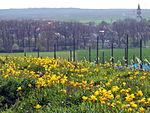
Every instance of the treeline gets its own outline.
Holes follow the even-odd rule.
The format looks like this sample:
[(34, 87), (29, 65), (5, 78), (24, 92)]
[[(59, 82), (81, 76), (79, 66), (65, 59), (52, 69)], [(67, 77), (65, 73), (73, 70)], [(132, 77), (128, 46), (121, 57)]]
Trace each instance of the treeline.
[(140, 22), (138, 22), (134, 19), (126, 19), (122, 21), (117, 21), (111, 24), (109, 24), (103, 21), (99, 25), (95, 25), (91, 22), (92, 23), (67, 22), (52, 21), (32, 20), (10, 20), (8, 21), (4, 20), (0, 21), (0, 51), (2, 52), (23, 51), (25, 48), (29, 51), (36, 51), (38, 47), (39, 47), (41, 51), (52, 51), (55, 43), (57, 47), (57, 50), (64, 50), (71, 49), (74, 42), (75, 42), (76, 48), (79, 49), (83, 49), (90, 46), (94, 48), (96, 44), (96, 37), (98, 36), (100, 40), (100, 44), (101, 44), (103, 48), (108, 48), (110, 43), (115, 43), (116, 47), (120, 48), (124, 47), (124, 46), (126, 42), (126, 34), (130, 35), (129, 36), (129, 46), (133, 47), (137, 47), (139, 45), (139, 41), (142, 37), (144, 44), (144, 46), (146, 46), (146, 42), (150, 39), (150, 21), (146, 20), (144, 20)]

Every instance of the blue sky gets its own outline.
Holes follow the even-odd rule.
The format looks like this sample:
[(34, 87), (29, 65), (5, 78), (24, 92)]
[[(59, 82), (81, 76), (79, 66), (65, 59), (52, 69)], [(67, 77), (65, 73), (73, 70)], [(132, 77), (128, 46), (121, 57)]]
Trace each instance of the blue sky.
[(81, 8), (98, 9), (105, 9), (120, 8), (124, 8), (128, 9), (129, 8), (133, 9), (137, 8), (138, 3), (140, 3), (142, 9), (150, 9), (150, 0), (0, 0), (0, 9), (18, 8)]

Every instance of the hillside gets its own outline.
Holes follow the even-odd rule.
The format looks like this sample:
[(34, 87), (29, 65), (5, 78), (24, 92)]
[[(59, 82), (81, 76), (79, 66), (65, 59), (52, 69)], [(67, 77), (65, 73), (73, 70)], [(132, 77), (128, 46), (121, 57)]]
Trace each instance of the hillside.
[[(136, 18), (136, 9), (88, 9), (70, 8), (30, 8), (28, 9), (10, 9), (0, 10), (0, 20), (5, 19), (40, 19), (53, 20), (70, 21), (78, 21), (83, 22), (94, 21), (96, 22), (104, 20), (107, 21), (111, 22), (112, 21), (127, 18)], [(146, 9), (142, 10), (142, 16), (147, 19), (150, 18), (150, 9)]]

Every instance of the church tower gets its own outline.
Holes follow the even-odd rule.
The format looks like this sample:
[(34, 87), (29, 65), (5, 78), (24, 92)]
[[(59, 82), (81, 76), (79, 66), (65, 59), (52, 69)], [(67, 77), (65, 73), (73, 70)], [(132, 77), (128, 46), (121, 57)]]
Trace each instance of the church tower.
[(137, 15), (137, 21), (140, 22), (142, 21), (141, 11), (140, 4), (138, 4)]

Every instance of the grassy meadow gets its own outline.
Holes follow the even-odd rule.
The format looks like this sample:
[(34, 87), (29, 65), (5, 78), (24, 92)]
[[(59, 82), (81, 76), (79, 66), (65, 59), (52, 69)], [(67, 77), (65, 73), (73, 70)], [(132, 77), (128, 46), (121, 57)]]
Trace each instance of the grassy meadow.
[[(65, 59), (42, 58), (30, 57), (0, 57), (0, 112), (5, 113), (56, 113), (60, 112), (79, 113), (110, 113), (108, 112), (117, 113), (125, 113), (129, 112), (144, 113), (148, 113), (150, 106), (150, 73), (145, 70), (138, 70), (127, 68), (124, 70), (120, 70), (114, 66), (118, 65), (116, 64), (112, 65), (109, 63), (102, 65), (94, 65), (86, 61), (82, 62), (69, 62)], [(120, 66), (122, 64), (118, 64)]]

